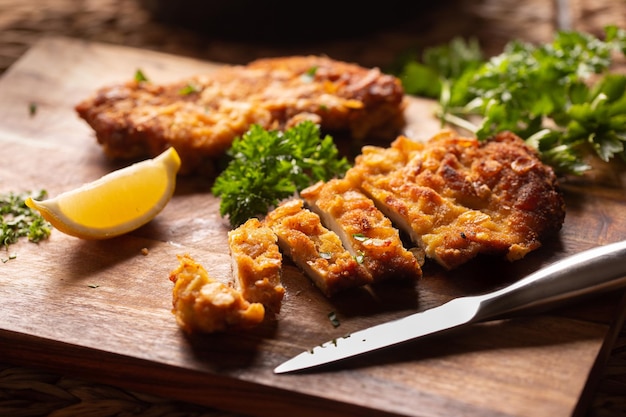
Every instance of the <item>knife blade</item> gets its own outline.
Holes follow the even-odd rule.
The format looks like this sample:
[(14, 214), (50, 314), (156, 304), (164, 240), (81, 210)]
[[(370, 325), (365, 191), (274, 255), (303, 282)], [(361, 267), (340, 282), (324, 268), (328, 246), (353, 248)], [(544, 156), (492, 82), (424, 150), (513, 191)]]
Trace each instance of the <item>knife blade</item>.
[(605, 291), (626, 286), (626, 240), (585, 250), (555, 262), (506, 287), (486, 294), (456, 298), (439, 306), (398, 319), (355, 332), (349, 335), (331, 340), (299, 354), (276, 367), (273, 373), (280, 374), (309, 369), (399, 344), (425, 336), (438, 333), (474, 323), (497, 319), (511, 313), (539, 307), (547, 307), (596, 292)]

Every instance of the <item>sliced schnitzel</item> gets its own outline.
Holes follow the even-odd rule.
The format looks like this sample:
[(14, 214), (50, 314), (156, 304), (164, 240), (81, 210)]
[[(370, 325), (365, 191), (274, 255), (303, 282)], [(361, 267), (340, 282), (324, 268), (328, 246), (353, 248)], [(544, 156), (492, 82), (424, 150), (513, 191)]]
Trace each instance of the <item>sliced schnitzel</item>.
[(450, 131), (443, 131), (426, 142), (415, 142), (404, 136), (398, 137), (389, 148), (366, 146), (345, 177), (361, 188), (398, 227), (406, 232), (414, 243), (424, 250), (425, 255), (449, 269), (454, 268), (481, 254), (505, 255), (508, 260), (517, 260), (540, 246), (542, 239), (561, 230), (565, 215), (565, 205), (554, 171), (540, 161), (536, 152), (525, 144), (522, 139), (510, 133), (502, 133), (487, 141), (461, 137)]
[(324, 226), (317, 214), (303, 207), (303, 202), (300, 198), (286, 201), (268, 214), (264, 220), (264, 224), (271, 228), (278, 237), (278, 244), (285, 255), (291, 258), (296, 265), (304, 272), (325, 295), (331, 296), (345, 289), (358, 287), (372, 282), (371, 274), (345, 249), (338, 235)]
[(324, 224), (340, 236), (344, 246), (370, 273), (374, 282), (378, 282), (389, 279), (415, 279), (421, 277), (422, 272), (417, 260), (413, 254), (404, 248), (397, 229), (393, 226), (391, 221), (377, 208), (372, 200), (366, 196), (347, 179), (333, 179), (327, 182), (320, 182), (307, 188), (300, 193), (305, 200), (308, 206), (320, 216)]

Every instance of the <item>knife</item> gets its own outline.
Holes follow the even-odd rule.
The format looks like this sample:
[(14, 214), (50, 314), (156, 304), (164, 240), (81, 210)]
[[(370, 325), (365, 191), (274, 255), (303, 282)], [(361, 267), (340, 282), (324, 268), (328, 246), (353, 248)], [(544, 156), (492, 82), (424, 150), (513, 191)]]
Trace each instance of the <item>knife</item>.
[(326, 342), (298, 355), (276, 367), (273, 373), (280, 374), (307, 369), (363, 354), (472, 323), (482, 322), (495, 319), (509, 313), (516, 312), (532, 308), (549, 306), (567, 300), (593, 293), (626, 286), (626, 240), (593, 248), (565, 258), (541, 269), (506, 287), (483, 295), (460, 297), (447, 302), (440, 306), (399, 319), (381, 324)]

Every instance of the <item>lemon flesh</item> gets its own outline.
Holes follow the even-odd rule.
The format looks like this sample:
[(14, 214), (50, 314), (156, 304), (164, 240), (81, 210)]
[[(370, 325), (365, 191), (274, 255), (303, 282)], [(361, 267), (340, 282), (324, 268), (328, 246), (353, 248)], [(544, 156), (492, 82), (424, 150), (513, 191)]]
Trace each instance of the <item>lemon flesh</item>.
[(170, 200), (175, 190), (176, 178), (181, 163), (180, 158), (174, 148), (170, 148), (153, 159), (146, 160), (112, 172), (95, 181), (47, 200), (39, 201), (28, 198), (25, 204), (36, 210), (58, 230), (69, 235), (86, 239), (105, 239), (125, 234), (142, 226), (158, 215)]

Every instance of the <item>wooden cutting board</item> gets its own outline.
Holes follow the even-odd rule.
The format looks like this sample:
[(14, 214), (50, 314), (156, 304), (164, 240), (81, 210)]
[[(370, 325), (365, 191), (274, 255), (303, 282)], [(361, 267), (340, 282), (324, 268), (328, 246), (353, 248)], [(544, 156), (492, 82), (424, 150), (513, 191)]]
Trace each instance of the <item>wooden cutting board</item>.
[[(434, 264), (427, 264), (420, 282), (382, 286), (374, 293), (356, 292), (328, 301), (293, 266), (285, 265), (286, 300), (280, 316), (249, 332), (187, 337), (180, 331), (170, 310), (172, 285), (167, 275), (177, 264), (176, 254), (189, 253), (219, 279), (230, 279), (230, 265), (226, 237), (228, 223), (218, 215), (218, 201), (209, 193), (210, 183), (206, 178), (180, 178), (174, 199), (154, 221), (129, 235), (106, 241), (82, 241), (54, 230), (49, 240), (36, 244), (24, 241), (0, 253), (0, 360), (50, 369), (126, 388), (257, 416), (500, 416), (567, 417), (582, 410), (588, 389), (594, 381), (596, 363), (603, 360), (605, 341), (611, 339), (623, 318), (622, 291), (604, 294), (557, 310), (468, 327), (448, 335), (433, 337), (370, 355), (319, 372), (290, 375), (273, 375), (273, 368), (291, 356), (334, 337), (438, 305), (454, 297), (482, 293), (510, 283), (548, 263), (593, 246), (621, 240), (626, 236), (625, 172), (606, 171), (563, 185), (568, 207), (566, 222), (560, 235), (523, 260), (513, 263), (483, 258), (447, 274)], [(73, 106), (101, 86), (129, 80), (140, 67), (153, 82), (167, 82), (216, 68), (215, 64), (145, 51), (60, 38), (41, 41), (0, 79), (0, 192), (46, 189), (51, 196), (78, 186), (122, 166), (106, 160), (89, 127), (74, 113)], [(440, 128), (431, 117), (431, 102), (414, 100), (408, 111), (410, 136), (423, 140)], [(341, 325), (335, 329), (328, 315), (334, 311)]]

